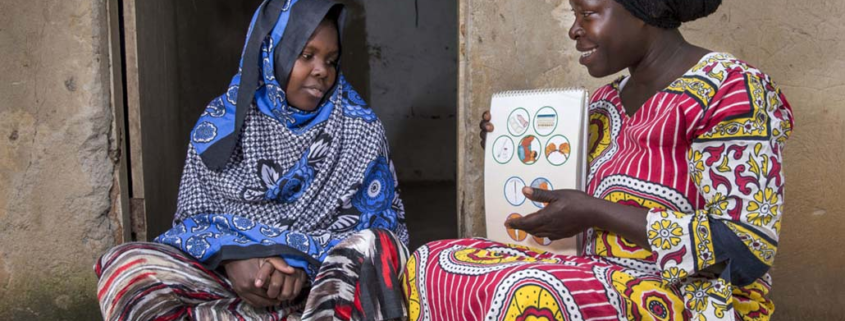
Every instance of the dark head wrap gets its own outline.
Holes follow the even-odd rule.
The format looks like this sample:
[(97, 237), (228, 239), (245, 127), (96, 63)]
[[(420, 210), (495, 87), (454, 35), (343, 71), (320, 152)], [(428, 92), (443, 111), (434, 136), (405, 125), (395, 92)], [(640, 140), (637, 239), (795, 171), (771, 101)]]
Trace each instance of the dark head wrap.
[(705, 17), (715, 12), (722, 2), (721, 0), (616, 0), (635, 16), (650, 25), (662, 28), (671, 29), (677, 28), (683, 23)]

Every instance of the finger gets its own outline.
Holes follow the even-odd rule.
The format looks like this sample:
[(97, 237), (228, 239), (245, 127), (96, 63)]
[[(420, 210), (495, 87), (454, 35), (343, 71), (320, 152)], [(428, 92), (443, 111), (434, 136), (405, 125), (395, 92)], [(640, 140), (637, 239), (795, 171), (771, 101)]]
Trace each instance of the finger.
[(256, 288), (263, 288), (263, 286), (267, 281), (270, 276), (274, 270), (274, 266), (272, 264), (268, 264), (268, 260), (264, 259), (266, 260), (261, 260), (262, 263), (256, 276), (254, 284)]
[(491, 119), (491, 115), (489, 111), (484, 111), (482, 115), (482, 119), (489, 122)]
[(483, 129), (488, 132), (492, 132), (494, 129), (494, 125), (491, 123), (485, 123)]
[(294, 298), (298, 297), (301, 292), (305, 282), (306, 277), (304, 271), (298, 271), (298, 277), (294, 278), (296, 279), (294, 285)]
[(266, 307), (278, 305), (276, 301), (266, 298), (262, 296), (251, 293), (244, 293), (239, 296), (249, 304), (255, 307)]
[(286, 300), (290, 300), (294, 298), (294, 292), (295, 282), (297, 278), (295, 276), (289, 276), (285, 278), (284, 283), (281, 294), (280, 295), (280, 299)]
[(551, 191), (525, 186), (522, 191), (525, 196), (532, 201), (544, 203), (549, 203), (556, 200), (557, 198), (553, 191)]
[(295, 268), (292, 267), (288, 265), (284, 259), (278, 257), (268, 258), (267, 262), (271, 264), (277, 270), (281, 272), (286, 274), (291, 275), (295, 272)]
[(544, 216), (538, 213), (533, 213), (520, 218), (511, 219), (505, 222), (505, 224), (508, 228), (522, 230), (530, 234), (535, 235), (536, 230), (544, 225), (546, 220)]
[(270, 283), (266, 292), (268, 298), (272, 299), (276, 299), (279, 295), (283, 285), (285, 281), (286, 275), (278, 271), (274, 271), (270, 279)]

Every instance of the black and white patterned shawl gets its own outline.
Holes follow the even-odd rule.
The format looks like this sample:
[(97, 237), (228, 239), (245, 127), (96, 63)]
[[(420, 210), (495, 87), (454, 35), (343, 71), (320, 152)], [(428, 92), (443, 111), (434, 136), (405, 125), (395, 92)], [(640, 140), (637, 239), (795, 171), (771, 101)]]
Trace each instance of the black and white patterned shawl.
[[(383, 126), (373, 112), (340, 74), (336, 85), (318, 109), (310, 114), (295, 110), (287, 104), (278, 84), (274, 89), (265, 67), (260, 72), (262, 78), (253, 103), (242, 108), (235, 94), (239, 89), (235, 80), (225, 95), (213, 100), (194, 128), (182, 177), (173, 229), (159, 237), (157, 241), (177, 246), (212, 266), (223, 260), (289, 253), (291, 247), (319, 262), (333, 245), (359, 230), (375, 228), (390, 230), (407, 245), (408, 239), (395, 171), (389, 157), (389, 149)], [(235, 128), (236, 141), (223, 166), (208, 166), (215, 161), (197, 150), (212, 151), (215, 157), (227, 154), (216, 151), (212, 145), (222, 140), (218, 136), (226, 128)], [(284, 5), (293, 6), (289, 23), (294, 23), (297, 5), (330, 1), (326, 0), (294, 0)], [(268, 35), (262, 46), (265, 57), (274, 55), (273, 37)], [(268, 105), (259, 98), (268, 93), (280, 95), (278, 104)], [(241, 125), (232, 114), (243, 113)], [(297, 242), (293, 245), (288, 244), (295, 233)], [(280, 233), (290, 233), (287, 239), (279, 238)], [(328, 10), (331, 6), (322, 5), (320, 10)], [(245, 55), (251, 50), (248, 43)], [(275, 1), (267, 0), (264, 6)], [(251, 27), (252, 33), (259, 27)]]

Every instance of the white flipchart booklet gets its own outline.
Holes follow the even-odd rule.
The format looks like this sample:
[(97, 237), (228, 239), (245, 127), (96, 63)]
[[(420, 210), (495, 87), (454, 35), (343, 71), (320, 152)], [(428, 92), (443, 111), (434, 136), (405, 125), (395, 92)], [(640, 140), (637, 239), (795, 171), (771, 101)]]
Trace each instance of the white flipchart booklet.
[(547, 189), (575, 189), (584, 190), (586, 183), (587, 164), (588, 94), (586, 90), (577, 88), (499, 92), (493, 95), (490, 112), (494, 130), (487, 134), (485, 152), (484, 175), (485, 206), (487, 237), (495, 241), (526, 246), (560, 254), (573, 255), (577, 253), (577, 236), (554, 241), (532, 236), (521, 230), (506, 229), (504, 223), (508, 218), (528, 215), (542, 209), (546, 204), (534, 202), (526, 198), (521, 191), (524, 186)]

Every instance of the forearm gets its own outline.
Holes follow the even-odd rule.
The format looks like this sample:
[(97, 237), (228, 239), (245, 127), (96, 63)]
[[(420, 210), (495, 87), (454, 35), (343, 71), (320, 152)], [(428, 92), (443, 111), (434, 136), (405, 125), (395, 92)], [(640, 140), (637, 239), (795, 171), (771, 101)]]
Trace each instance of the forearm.
[(599, 199), (594, 207), (595, 212), (594, 217), (594, 226), (617, 234), (645, 249), (651, 249), (647, 235), (647, 219), (648, 209), (624, 205), (609, 201)]

